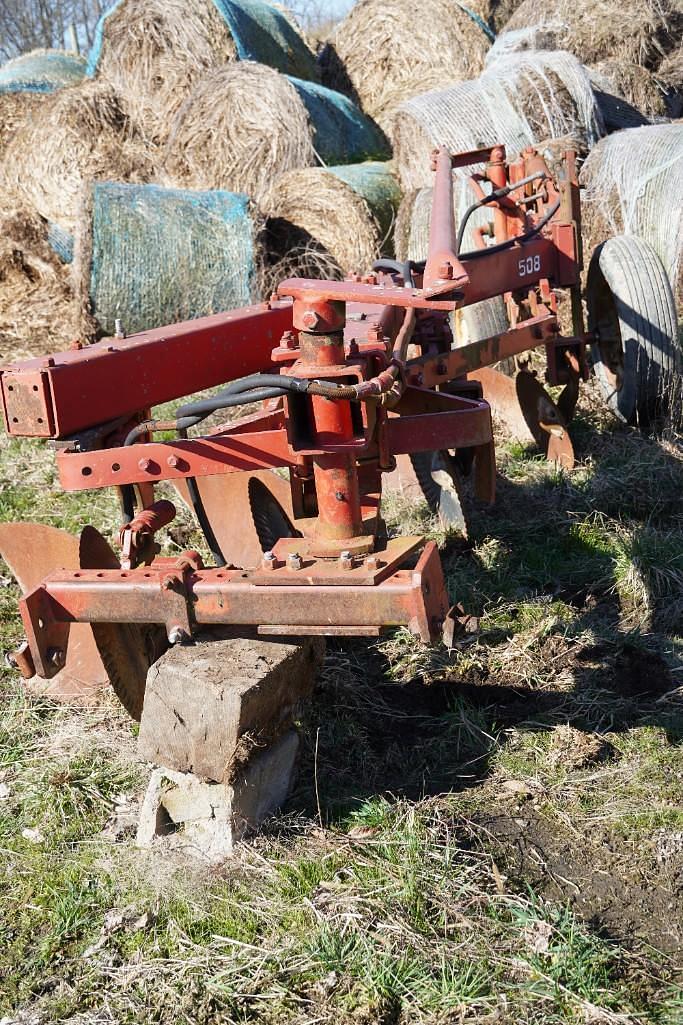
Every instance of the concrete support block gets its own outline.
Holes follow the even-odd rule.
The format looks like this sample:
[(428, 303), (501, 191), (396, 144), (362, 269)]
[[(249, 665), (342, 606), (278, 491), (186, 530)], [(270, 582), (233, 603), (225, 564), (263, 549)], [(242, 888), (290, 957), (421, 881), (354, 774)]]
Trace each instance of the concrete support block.
[(197, 636), (195, 644), (170, 648), (149, 670), (139, 736), (139, 753), (145, 760), (182, 772), (189, 772), (208, 780), (230, 783), (240, 766), (248, 762), (252, 751), (263, 749), (289, 729), (297, 705), (311, 693), (324, 653), (324, 642), (318, 638), (275, 641), (237, 637), (232, 630), (221, 629)]
[(253, 755), (248, 763), (237, 770), (231, 783), (206, 782), (193, 774), (166, 768), (154, 769), (141, 810), (137, 836), (137, 846), (152, 847), (158, 837), (167, 837), (172, 846), (182, 846), (203, 860), (217, 864), (231, 854), (235, 842), (254, 830), (268, 817), (276, 812), (285, 801), (293, 778), (299, 746), (298, 733), (290, 729), (267, 749)]

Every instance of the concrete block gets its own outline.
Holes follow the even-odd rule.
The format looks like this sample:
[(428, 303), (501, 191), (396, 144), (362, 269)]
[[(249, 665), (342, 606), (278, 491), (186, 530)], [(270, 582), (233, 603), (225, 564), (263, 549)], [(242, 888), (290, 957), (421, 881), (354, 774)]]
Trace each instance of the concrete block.
[(264, 748), (290, 727), (297, 705), (311, 693), (324, 653), (324, 642), (317, 638), (275, 641), (237, 637), (233, 631), (223, 629), (199, 635), (195, 644), (170, 648), (149, 670), (139, 736), (139, 754), (147, 761), (218, 782), (230, 782), (240, 765), (247, 762), (252, 751)]
[(152, 847), (158, 837), (168, 837), (170, 843), (186, 848), (203, 860), (218, 863), (230, 855), (235, 842), (256, 829), (268, 817), (276, 812), (285, 801), (292, 782), (299, 748), (299, 737), (295, 730), (289, 730), (270, 747), (253, 755), (249, 761), (238, 769), (231, 783), (208, 782), (195, 775), (161, 767), (154, 770), (141, 808), (136, 844), (141, 847)]

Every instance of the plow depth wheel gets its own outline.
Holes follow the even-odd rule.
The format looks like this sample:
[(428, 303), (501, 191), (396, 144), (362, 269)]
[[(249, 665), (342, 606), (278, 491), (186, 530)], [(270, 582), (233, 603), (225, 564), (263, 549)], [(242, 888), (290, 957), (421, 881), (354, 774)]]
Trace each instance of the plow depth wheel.
[(610, 239), (595, 250), (590, 262), (587, 281), (587, 297), (590, 331), (596, 336), (591, 348), (595, 373), (608, 406), (622, 420), (647, 432), (657, 428), (666, 413), (679, 372), (679, 359), (677, 349), (677, 316), (671, 286), (663, 266), (654, 250), (643, 240), (634, 236), (619, 236)]

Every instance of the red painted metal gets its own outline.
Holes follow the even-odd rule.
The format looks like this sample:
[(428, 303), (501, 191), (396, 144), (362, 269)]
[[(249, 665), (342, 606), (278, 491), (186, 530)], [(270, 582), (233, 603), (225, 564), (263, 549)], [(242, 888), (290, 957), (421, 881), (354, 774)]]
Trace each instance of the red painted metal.
[[(503, 146), (453, 156), (443, 148), (434, 153), (435, 184), (427, 264), (412, 267), (409, 288), (400, 274), (383, 270), (341, 281), (286, 280), (277, 288), (282, 300), (4, 367), (1, 377), (4, 416), (10, 434), (58, 438), (57, 461), (62, 485), (67, 491), (134, 484), (144, 507), (122, 531), (123, 565), (69, 569), (34, 582), (21, 607), (30, 648), (20, 656), (46, 678), (53, 678), (72, 646), (79, 624), (162, 623), (170, 639), (189, 635), (201, 624), (256, 625), (263, 632), (372, 634), (385, 625), (405, 625), (425, 639), (435, 636), (447, 614), (447, 598), (437, 550), (419, 538), (381, 540), (381, 479), (402, 453), (468, 451), (478, 497), (492, 501), (495, 489), (495, 464), (490, 405), (466, 379), (477, 377), (490, 397), (511, 395), (490, 367), (507, 357), (545, 345), (552, 379), (567, 385), (555, 406), (538, 383), (517, 382), (528, 424), (549, 455), (568, 466), (573, 456), (565, 425), (585, 366), (583, 333), (575, 326), (576, 339), (559, 339), (555, 287), (570, 286), (575, 308), (580, 269), (578, 188), (573, 160), (568, 157), (566, 178), (556, 183), (550, 176), (507, 190), (530, 175), (548, 173), (542, 158), (532, 149), (507, 164)], [(262, 370), (314, 383), (203, 437), (122, 444), (133, 425), (149, 419), (152, 407)], [(182, 492), (194, 477), (206, 513), (228, 560), (244, 567), (205, 571), (192, 552), (175, 561), (155, 558), (154, 532), (170, 519), (172, 506), (154, 502), (154, 484), (175, 481)], [(484, 197), (483, 184), (508, 191), (490, 203), (497, 247), (459, 256), (452, 207), (452, 167), (481, 166), (471, 177), (475, 196)], [(512, 327), (498, 336), (452, 348), (448, 313), (498, 295), (506, 295)], [(255, 530), (235, 545), (254, 479), (274, 501), (279, 496), (286, 538), (274, 539), (274, 556), (262, 559)], [(121, 640), (114, 659), (123, 674), (127, 657)], [(276, 467), (288, 470), (289, 481), (274, 477)], [(559, 202), (549, 221), (526, 237)], [(407, 568), (422, 546), (415, 569)]]
[(7, 433), (23, 436), (62, 437), (252, 373), (271, 369), (271, 352), (281, 335), (292, 328), (292, 306), (287, 301), (250, 307), (136, 334), (126, 339), (110, 338), (78, 350), (69, 350), (50, 357), (32, 359), (6, 365), (2, 370), (1, 386)]

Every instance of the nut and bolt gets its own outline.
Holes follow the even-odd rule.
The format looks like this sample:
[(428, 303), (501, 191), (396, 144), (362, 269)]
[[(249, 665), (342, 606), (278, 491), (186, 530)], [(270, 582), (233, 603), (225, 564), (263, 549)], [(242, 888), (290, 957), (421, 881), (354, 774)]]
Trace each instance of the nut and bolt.
[(445, 262), (438, 267), (438, 272), (439, 278), (447, 280), (452, 279), (454, 271), (452, 264)]
[(340, 568), (344, 570), (349, 570), (353, 569), (353, 560), (352, 555), (350, 551), (345, 550), (340, 553), (339, 560)]
[(288, 569), (293, 570), (300, 570), (302, 566), (302, 560), (299, 554), (295, 553), (290, 553), (287, 557), (287, 565)]
[(276, 565), (276, 557), (272, 551), (268, 550), (263, 553), (262, 560), (262, 568), (266, 570), (274, 570)]
[(118, 339), (124, 339), (126, 336), (121, 319), (117, 318), (115, 320), (115, 337)]
[(379, 561), (376, 555), (372, 554), (366, 557), (365, 562), (365, 568), (371, 571), (373, 571), (379, 568)]
[(171, 628), (168, 634), (168, 640), (171, 645), (181, 644), (185, 638), (185, 633), (181, 627), (176, 626)]
[(310, 330), (316, 329), (321, 319), (316, 311), (312, 310), (308, 310), (303, 313), (301, 320), (304, 327)]
[(65, 664), (65, 654), (62, 648), (55, 647), (48, 649), (47, 656), (49, 663), (59, 669), (63, 668)]

